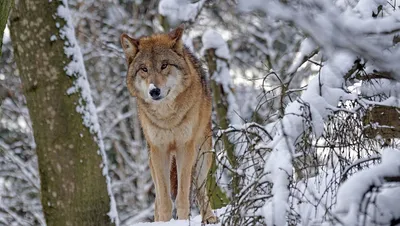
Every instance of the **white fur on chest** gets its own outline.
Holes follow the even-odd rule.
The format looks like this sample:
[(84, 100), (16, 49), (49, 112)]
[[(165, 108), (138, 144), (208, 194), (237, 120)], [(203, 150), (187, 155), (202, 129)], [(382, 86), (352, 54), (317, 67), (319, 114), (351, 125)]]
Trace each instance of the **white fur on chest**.
[(164, 148), (168, 148), (169, 145), (173, 143), (179, 144), (180, 143), (184, 143), (188, 141), (192, 138), (193, 128), (192, 124), (190, 123), (182, 123), (182, 124), (174, 128), (168, 129), (162, 129), (152, 125), (147, 126), (144, 128), (146, 131), (148, 138), (147, 136), (148, 141), (154, 145), (155, 145), (162, 149)]

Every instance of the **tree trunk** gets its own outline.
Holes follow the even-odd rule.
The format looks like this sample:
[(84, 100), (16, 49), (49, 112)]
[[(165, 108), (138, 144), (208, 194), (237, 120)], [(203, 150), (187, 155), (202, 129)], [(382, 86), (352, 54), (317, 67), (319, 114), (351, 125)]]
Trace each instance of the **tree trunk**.
[[(67, 54), (65, 50), (71, 47), (78, 50), (73, 32), (73, 28), (69, 27), (72, 33), (66, 34), (62, 30), (70, 25), (65, 19), (65, 14), (70, 15), (65, 2), (55, 1), (32, 0), (28, 1), (18, 1), (10, 18), (11, 24), (10, 29), (15, 56), (23, 86), (32, 123), (38, 158), (41, 183), (41, 199), (47, 226), (80, 225), (112, 225), (110, 218), (107, 214), (110, 210), (110, 198), (114, 201), (107, 191), (106, 177), (102, 175), (102, 159), (99, 153), (103, 153), (101, 148), (102, 142), (96, 127), (98, 121), (92, 122), (93, 118), (88, 117), (93, 127), (89, 129), (87, 113), (86, 108), (93, 108), (89, 115), (94, 113), (93, 103), (88, 90), (83, 89), (87, 82), (80, 51)], [(72, 93), (70, 88), (78, 84), (85, 84)], [(71, 61), (75, 67), (72, 75), (66, 68), (71, 69)], [(60, 14), (64, 15), (63, 19)]]
[(364, 130), (364, 134), (367, 138), (374, 139), (378, 136), (384, 139), (391, 139), (400, 138), (400, 108), (380, 105), (376, 105), (371, 108), (367, 110), (363, 118)]
[(0, 55), (1, 57), (2, 43), (4, 30), (7, 22), (8, 16), (12, 6), (13, 0), (1, 0), (0, 3)]
[[(211, 77), (211, 87), (213, 98), (213, 105), (216, 112), (218, 126), (223, 130), (227, 129), (230, 123), (227, 115), (228, 109), (228, 104), (226, 92), (223, 88), (222, 85), (215, 81), (212, 76), (217, 70), (217, 57), (215, 53), (215, 49), (207, 49), (206, 52), (205, 57), (207, 64), (209, 73)], [(235, 145), (231, 142), (226, 134), (222, 134), (221, 138), (224, 147), (224, 151), (226, 151), (229, 163), (233, 169), (238, 169), (238, 163), (235, 154)], [(240, 190), (239, 189), (240, 178), (235, 174), (233, 174), (231, 186), (234, 194), (239, 194)], [(217, 170), (213, 168), (212, 170)]]

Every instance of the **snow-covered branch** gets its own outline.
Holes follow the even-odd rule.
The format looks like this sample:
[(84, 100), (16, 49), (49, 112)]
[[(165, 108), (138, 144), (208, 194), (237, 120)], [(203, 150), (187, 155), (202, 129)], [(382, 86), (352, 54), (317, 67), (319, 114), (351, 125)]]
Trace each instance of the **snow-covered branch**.
[[(382, 150), (382, 160), (381, 164), (359, 172), (350, 177), (339, 189), (337, 199), (337, 204), (335, 208), (334, 213), (341, 225), (351, 226), (360, 225), (373, 225), (377, 224), (382, 225), (389, 225), (391, 221), (400, 219), (400, 209), (394, 206), (400, 201), (398, 194), (400, 187), (395, 185), (390, 186), (390, 181), (387, 181), (386, 178), (391, 177), (400, 177), (400, 150), (391, 148), (386, 148)], [(371, 194), (376, 193), (374, 198)], [(385, 186), (387, 183), (389, 186)]]
[[(351, 51), (353, 55), (362, 57), (372, 61), (380, 68), (393, 73), (396, 80), (400, 81), (400, 67), (397, 62), (400, 57), (400, 49), (393, 41), (394, 36), (400, 31), (400, 10), (384, 11), (388, 14), (383, 17), (370, 17), (374, 11), (378, 11), (379, 6), (389, 6), (386, 1), (361, 0), (352, 8), (342, 11), (333, 1), (323, 0), (316, 0), (308, 1), (303, 3), (297, 2), (284, 3), (276, 0), (272, 1), (245, 0), (241, 0), (238, 7), (244, 10), (263, 10), (268, 16), (294, 23), (297, 27), (301, 29), (313, 39), (317, 45), (324, 49), (324, 53), (330, 56), (340, 49)], [(301, 10), (305, 8), (308, 10)]]

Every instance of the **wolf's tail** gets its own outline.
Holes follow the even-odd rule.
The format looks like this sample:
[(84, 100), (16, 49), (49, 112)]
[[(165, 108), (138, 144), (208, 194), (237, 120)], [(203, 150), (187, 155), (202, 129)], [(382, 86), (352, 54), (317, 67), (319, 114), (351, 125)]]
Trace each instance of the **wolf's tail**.
[(178, 181), (177, 177), (177, 173), (176, 160), (174, 156), (172, 159), (172, 161), (170, 171), (170, 180), (171, 196), (172, 200), (175, 200), (177, 195)]

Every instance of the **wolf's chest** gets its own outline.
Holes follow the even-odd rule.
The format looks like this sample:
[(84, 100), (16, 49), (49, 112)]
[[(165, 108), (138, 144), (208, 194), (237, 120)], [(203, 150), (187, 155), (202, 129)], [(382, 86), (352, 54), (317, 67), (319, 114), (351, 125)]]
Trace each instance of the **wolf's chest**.
[(176, 127), (169, 129), (161, 129), (155, 126), (150, 125), (143, 128), (145, 131), (147, 139), (148, 142), (154, 145), (161, 147), (168, 145), (172, 143), (184, 143), (188, 141), (192, 138), (193, 131), (193, 127), (191, 123), (182, 123), (182, 124)]

